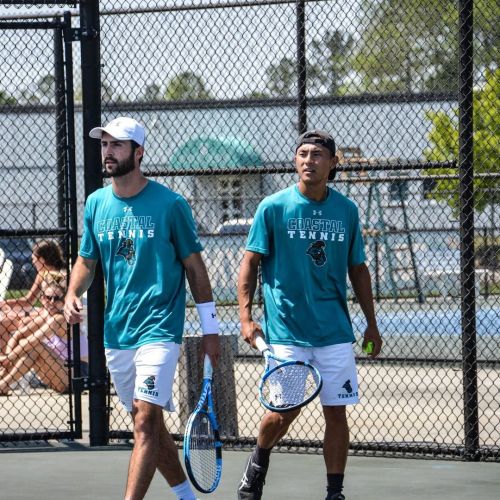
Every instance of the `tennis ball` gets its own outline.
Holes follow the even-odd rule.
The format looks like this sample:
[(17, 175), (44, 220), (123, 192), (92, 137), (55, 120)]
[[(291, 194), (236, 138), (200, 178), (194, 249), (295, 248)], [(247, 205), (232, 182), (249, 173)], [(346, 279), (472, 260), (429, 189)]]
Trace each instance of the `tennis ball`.
[(369, 354), (373, 353), (374, 345), (373, 341), (369, 341), (363, 349), (362, 349), (364, 353)]

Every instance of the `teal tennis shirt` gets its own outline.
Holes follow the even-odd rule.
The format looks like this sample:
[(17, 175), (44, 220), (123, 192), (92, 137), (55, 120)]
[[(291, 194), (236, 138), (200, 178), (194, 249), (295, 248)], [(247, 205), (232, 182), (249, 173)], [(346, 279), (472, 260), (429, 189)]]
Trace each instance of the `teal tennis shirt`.
[(262, 276), (265, 308), (264, 329), (268, 342), (276, 344), (287, 344), (305, 347), (318, 347), (355, 341), (347, 306), (347, 272), (349, 267), (363, 263), (365, 259), (364, 246), (359, 224), (358, 210), (354, 202), (329, 187), (325, 201), (317, 202), (302, 195), (296, 185), (265, 198), (258, 206), (245, 249), (262, 255)]
[(154, 181), (149, 180), (143, 190), (133, 197), (121, 198), (114, 194), (111, 186), (100, 189), (90, 195), (86, 202), (84, 218), (84, 229), (79, 253), (82, 257), (101, 261), (106, 283), (106, 298), (104, 343), (106, 348), (129, 349), (153, 342), (164, 341), (181, 342), (184, 327), (186, 294), (185, 283), (185, 273), (182, 260), (192, 254), (202, 250), (190, 207), (183, 197)]

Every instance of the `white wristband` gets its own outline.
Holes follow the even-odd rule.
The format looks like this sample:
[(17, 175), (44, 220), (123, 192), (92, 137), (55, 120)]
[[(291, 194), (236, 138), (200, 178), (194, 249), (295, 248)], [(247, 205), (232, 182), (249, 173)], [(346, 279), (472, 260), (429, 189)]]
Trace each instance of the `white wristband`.
[(220, 331), (216, 313), (215, 302), (208, 302), (206, 303), (196, 304), (196, 306), (200, 320), (202, 333), (204, 335), (219, 334), (219, 330)]

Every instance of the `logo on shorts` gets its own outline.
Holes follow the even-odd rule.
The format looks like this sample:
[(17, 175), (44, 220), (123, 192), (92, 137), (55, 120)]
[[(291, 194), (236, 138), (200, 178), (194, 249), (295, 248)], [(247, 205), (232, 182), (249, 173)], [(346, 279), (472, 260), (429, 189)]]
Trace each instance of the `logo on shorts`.
[(347, 380), (342, 387), (344, 389), (348, 392), (346, 393), (352, 393), (352, 388), (351, 381), (349, 380)]
[(311, 243), (306, 253), (312, 258), (315, 265), (319, 267), (323, 266), (326, 262), (327, 259), (325, 251), (325, 245), (324, 241), (319, 240)]
[(343, 385), (342, 388), (346, 391), (345, 395), (344, 393), (339, 393), (338, 396), (340, 399), (344, 398), (348, 398), (357, 397), (358, 395), (357, 391), (353, 392), (352, 384), (349, 378)]
[(121, 239), (116, 255), (119, 255), (123, 257), (129, 265), (134, 264), (135, 260), (135, 254), (134, 241), (131, 239)]
[(139, 393), (144, 394), (151, 396), (158, 397), (158, 392), (156, 389), (156, 377), (154, 376), (149, 376), (143, 381), (141, 387), (140, 385), (137, 389)]

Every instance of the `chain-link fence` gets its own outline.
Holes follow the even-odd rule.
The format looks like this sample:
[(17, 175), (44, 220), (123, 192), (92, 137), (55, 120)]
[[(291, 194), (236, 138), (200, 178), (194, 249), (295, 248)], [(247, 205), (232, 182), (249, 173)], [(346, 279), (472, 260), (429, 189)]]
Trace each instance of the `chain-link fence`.
[(73, 373), (79, 374), (79, 344), (74, 354), (70, 333), (61, 311), (66, 290), (71, 241), (77, 241), (76, 230), (71, 235), (70, 220), (77, 213), (70, 199), (70, 176), (74, 179), (68, 160), (68, 111), (67, 92), (70, 82), (65, 65), (69, 54), (63, 50), (63, 22), (59, 20), (2, 19), (0, 28), (2, 88), (0, 94), (1, 135), (0, 170), (1, 183), (0, 194), (1, 219), (0, 236), (0, 441), (23, 439), (64, 438), (77, 437), (81, 430), (75, 419), (81, 420), (78, 403), (73, 402), (71, 380)]
[[(233, 371), (230, 385), (221, 387), (218, 403), (227, 445), (253, 444), (263, 410), (257, 403), (256, 388), (263, 361), (240, 340), (236, 296), (236, 280), (248, 230), (257, 205), (265, 196), (296, 182), (292, 160), (296, 135), (308, 128), (328, 129), (338, 141), (341, 164), (333, 186), (358, 204), (376, 301), (379, 326), (385, 341), (382, 357), (374, 363), (359, 357), (362, 403), (349, 410), (353, 451), (497, 458), (499, 449), (500, 253), (498, 100), (500, 81), (498, 66), (497, 5), (483, 1), (353, 1), (135, 2), (112, 0), (100, 4), (100, 44), (103, 124), (116, 116), (131, 115), (147, 127), (144, 173), (182, 194), (191, 204), (205, 248), (204, 255), (218, 304), (224, 334), (224, 380)], [(193, 357), (199, 327), (190, 298), (186, 324), (186, 339), (174, 395), (180, 412), (167, 418), (170, 429), (179, 436), (196, 393)], [(17, 85), (3, 90), (1, 112), (13, 113), (11, 143), (21, 149), (25, 123), (43, 123), (48, 103), (26, 104)], [(319, 406), (307, 406), (283, 442), (283, 447), (320, 449), (324, 422)], [(75, 51), (76, 154), (80, 229), (83, 199), (82, 90), (78, 56)], [(112, 437), (130, 437), (131, 424), (111, 391), (109, 430)], [(46, 202), (25, 193), (18, 202), (28, 227), (37, 227)], [(365, 320), (351, 293), (349, 306), (357, 338), (361, 338)], [(36, 84), (38, 75), (51, 74), (50, 64), (38, 61), (25, 80)], [(14, 199), (2, 193), (1, 203), (7, 213), (15, 213)], [(9, 176), (24, 163), (10, 160)], [(16, 51), (26, 36), (16, 31)], [(5, 76), (20, 72), (10, 67)]]

